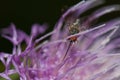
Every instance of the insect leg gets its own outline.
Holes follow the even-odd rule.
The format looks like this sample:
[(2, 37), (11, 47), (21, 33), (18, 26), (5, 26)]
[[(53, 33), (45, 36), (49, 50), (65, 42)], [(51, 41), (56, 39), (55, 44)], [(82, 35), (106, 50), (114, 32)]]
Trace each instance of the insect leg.
[(73, 42), (71, 40), (70, 42), (67, 49), (63, 58), (63, 61), (65, 59), (70, 48)]

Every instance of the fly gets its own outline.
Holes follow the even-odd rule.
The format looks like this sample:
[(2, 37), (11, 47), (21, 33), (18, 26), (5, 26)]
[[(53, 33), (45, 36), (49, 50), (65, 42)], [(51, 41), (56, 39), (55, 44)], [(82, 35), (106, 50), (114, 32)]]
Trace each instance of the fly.
[[(69, 35), (73, 35), (78, 33), (82, 30), (78, 29), (80, 28), (79, 25), (80, 27), (79, 23), (79, 19), (77, 19), (71, 26), (70, 24), (68, 28), (69, 30)], [(70, 48), (73, 42), (74, 43), (76, 40), (77, 42), (77, 36), (72, 36), (74, 37), (71, 37), (67, 40), (69, 40), (69, 44), (64, 56), (63, 61), (65, 59)]]
[[(68, 26), (68, 29), (69, 29), (69, 35), (73, 35), (76, 34), (80, 32), (87, 30), (89, 28), (89, 26), (91, 26), (93, 24), (97, 22), (93, 19), (92, 21), (89, 17), (83, 18), (83, 20), (82, 20), (83, 23), (82, 24), (80, 24), (80, 20), (79, 19), (76, 19), (76, 21), (74, 23)], [(69, 44), (67, 49), (65, 53), (65, 55), (63, 59), (65, 59), (67, 55), (68, 52), (73, 42), (74, 43), (75, 41), (77, 41), (77, 38), (79, 38), (76, 36), (71, 37), (68, 39), (69, 40)], [(88, 37), (87, 35), (86, 37)], [(84, 22), (83, 21), (84, 21)], [(85, 36), (85, 35), (84, 35)]]

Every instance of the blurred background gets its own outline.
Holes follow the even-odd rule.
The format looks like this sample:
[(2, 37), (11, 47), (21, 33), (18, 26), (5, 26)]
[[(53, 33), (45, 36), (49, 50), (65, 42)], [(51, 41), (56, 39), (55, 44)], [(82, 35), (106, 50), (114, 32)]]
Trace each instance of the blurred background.
[[(63, 13), (71, 6), (76, 4), (77, 3), (81, 1), (82, 0), (1, 0), (0, 3), (0, 29), (5, 27), (9, 26), (11, 22), (15, 24), (17, 28), (21, 29), (27, 33), (29, 34), (31, 29), (31, 27), (34, 23), (38, 23), (40, 24), (47, 23), (49, 27), (50, 26), (47, 32), (48, 32), (53, 29), (53, 28), (55, 24)], [(10, 42), (9, 42), (5, 39), (0, 36), (0, 51), (4, 51), (11, 52), (11, 50), (12, 46)], [(100, 19), (98, 20), (105, 21), (103, 20), (108, 20), (109, 18), (113, 18), (119, 16), (120, 16), (120, 13), (116, 12), (112, 13), (114, 14), (109, 14), (108, 16), (108, 14), (104, 16)], [(106, 3), (104, 5), (116, 4), (120, 4), (120, 0), (106, 0)], [(90, 14), (88, 13), (93, 11), (91, 11), (88, 12), (84, 14)]]
[[(31, 30), (31, 26), (35, 23), (36, 23), (42, 24), (47, 23), (49, 27), (50, 26), (47, 32), (48, 32), (53, 29), (53, 28), (55, 24), (63, 13), (71, 6), (79, 2), (81, 0), (62, 0), (64, 1), (60, 0), (4, 0), (0, 1), (0, 29), (5, 27), (9, 26), (11, 22), (15, 24), (17, 28), (18, 28), (24, 31), (29, 34)], [(11, 52), (12, 45), (9, 41), (5, 39), (0, 36), (0, 51)]]

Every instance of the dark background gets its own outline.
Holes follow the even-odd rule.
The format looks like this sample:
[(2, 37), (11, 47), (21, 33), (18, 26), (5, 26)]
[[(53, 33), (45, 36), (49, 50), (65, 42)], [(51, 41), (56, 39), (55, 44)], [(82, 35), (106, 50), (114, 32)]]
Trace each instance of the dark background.
[[(12, 21), (17, 27), (17, 28), (21, 29), (29, 34), (30, 32), (30, 31), (32, 24), (37, 23), (41, 24), (46, 23), (50, 26), (49, 30), (51, 30), (62, 14), (71, 6), (77, 3), (82, 0), (1, 0), (0, 3), (0, 28), (3, 28), (9, 26)], [(10, 42), (6, 40), (1, 37), (0, 38), (0, 51), (11, 52), (12, 48), (12, 46)], [(106, 15), (102, 18), (99, 20), (103, 21), (110, 18), (111, 19), (115, 17), (116, 17), (120, 16), (120, 13), (117, 12), (117, 13)], [(104, 5), (116, 4), (120, 4), (120, 0), (106, 0), (106, 3)]]

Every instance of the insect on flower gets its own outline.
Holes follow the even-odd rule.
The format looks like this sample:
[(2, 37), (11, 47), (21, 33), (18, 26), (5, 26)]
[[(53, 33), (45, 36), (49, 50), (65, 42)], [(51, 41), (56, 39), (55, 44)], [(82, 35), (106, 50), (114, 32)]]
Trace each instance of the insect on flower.
[[(80, 20), (78, 19), (76, 19), (75, 22), (70, 25), (68, 25), (69, 33), (69, 35), (73, 35), (86, 30), (87, 28), (87, 26), (80, 25)], [(77, 41), (77, 36), (73, 36), (69, 38), (68, 37), (69, 42), (70, 42), (67, 49), (65, 54), (63, 60), (65, 59), (70, 48), (73, 43)]]

